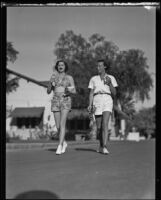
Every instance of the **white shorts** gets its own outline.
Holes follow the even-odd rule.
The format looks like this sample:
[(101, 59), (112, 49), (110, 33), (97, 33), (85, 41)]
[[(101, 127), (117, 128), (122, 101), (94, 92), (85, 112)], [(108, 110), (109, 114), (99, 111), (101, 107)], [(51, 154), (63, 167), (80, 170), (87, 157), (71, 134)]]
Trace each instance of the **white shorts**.
[(112, 112), (113, 106), (113, 100), (111, 96), (107, 94), (97, 94), (99, 95), (95, 95), (93, 101), (93, 105), (94, 105), (96, 109), (95, 111), (95, 115), (102, 115), (103, 112), (106, 111)]

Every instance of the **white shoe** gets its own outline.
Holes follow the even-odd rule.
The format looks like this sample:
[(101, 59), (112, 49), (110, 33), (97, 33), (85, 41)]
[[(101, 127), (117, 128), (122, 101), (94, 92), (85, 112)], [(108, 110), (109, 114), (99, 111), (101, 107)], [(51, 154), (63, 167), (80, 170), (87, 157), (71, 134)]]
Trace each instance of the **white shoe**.
[(103, 147), (98, 147), (100, 148), (95, 151), (98, 153), (102, 153), (103, 151)]
[(60, 155), (62, 152), (62, 145), (58, 145), (56, 152), (57, 155)]
[(60, 152), (65, 153), (67, 146), (67, 142), (65, 140), (63, 143), (62, 151)]
[(103, 149), (103, 152), (101, 153), (105, 154), (109, 154), (109, 152), (105, 146)]

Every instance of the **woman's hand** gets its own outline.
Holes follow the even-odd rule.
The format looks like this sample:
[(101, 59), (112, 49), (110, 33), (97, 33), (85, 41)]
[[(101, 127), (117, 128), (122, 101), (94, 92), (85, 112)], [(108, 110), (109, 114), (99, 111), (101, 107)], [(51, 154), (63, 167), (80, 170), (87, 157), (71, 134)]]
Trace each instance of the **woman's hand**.
[(64, 93), (64, 97), (66, 97), (70, 95), (71, 94), (68, 88), (69, 87), (66, 87)]
[(55, 85), (55, 82), (52, 82), (52, 86), (55, 87), (56, 83)]

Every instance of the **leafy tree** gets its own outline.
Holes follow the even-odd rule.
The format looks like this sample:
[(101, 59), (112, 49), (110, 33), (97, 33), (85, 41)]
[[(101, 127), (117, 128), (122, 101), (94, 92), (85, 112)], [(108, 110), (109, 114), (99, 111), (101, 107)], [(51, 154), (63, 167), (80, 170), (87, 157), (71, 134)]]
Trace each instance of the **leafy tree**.
[(137, 127), (137, 128), (141, 135), (143, 135), (147, 137), (148, 138), (152, 137), (151, 136), (155, 137), (155, 132), (156, 126), (155, 121), (156, 113), (155, 115), (156, 109), (154, 105), (152, 108), (145, 108), (136, 113), (133, 120), (131, 124), (131, 128), (133, 126)]
[(152, 86), (153, 86), (151, 77), (148, 72), (147, 70), (149, 66), (147, 64), (147, 59), (144, 55), (144, 51), (137, 49), (131, 49), (126, 51), (122, 51), (118, 54), (113, 67), (113, 72), (117, 78), (119, 83), (119, 88), (118, 94), (119, 98), (123, 99), (126, 97), (131, 96), (129, 97), (134, 97), (139, 100), (144, 101), (145, 99), (149, 99), (149, 92)]
[[(18, 83), (19, 78), (18, 77), (14, 78), (11, 78), (11, 75), (8, 73), (6, 73), (6, 92), (9, 93), (15, 90), (17, 90), (15, 89), (19, 86)], [(14, 49), (12, 42), (7, 42), (7, 58), (6, 58), (7, 60), (7, 64), (8, 66), (8, 62), (14, 63), (17, 58), (17, 55), (20, 53)]]
[[(66, 33), (61, 35), (58, 41), (55, 46), (55, 50), (54, 52), (57, 57), (57, 59), (65, 59), (68, 63), (70, 67), (69, 68), (69, 72), (74, 78), (76, 86), (78, 91), (82, 90), (82, 94), (81, 91), (73, 100), (73, 105), (78, 108), (87, 107), (88, 103), (88, 86), (90, 78), (97, 73), (96, 64), (97, 59), (100, 58), (100, 54), (102, 54), (102, 51), (100, 47), (101, 43), (103, 43), (105, 51), (104, 50), (105, 55), (101, 57), (109, 56), (107, 55), (107, 51), (109, 53), (112, 52), (111, 55), (113, 55), (115, 47), (112, 43), (108, 43), (108, 44), (103, 40), (105, 39), (98, 34), (95, 34), (90, 37), (88, 42), (86, 39), (85, 39), (80, 35), (75, 35), (73, 31), (66, 31)], [(112, 50), (106, 51), (108, 50), (105, 49), (110, 49), (110, 44)]]
[[(12, 78), (10, 74), (7, 71), (6, 74), (6, 93), (8, 94), (13, 91), (15, 91), (18, 86), (19, 86), (18, 82), (19, 78), (17, 77)], [(8, 62), (14, 63), (17, 58), (17, 56), (19, 53), (19, 52), (15, 50), (12, 43), (11, 42), (7, 42), (7, 50), (6, 57), (7, 55), (6, 59), (7, 63), (8, 66)], [(9, 117), (11, 112), (12, 112), (12, 106), (7, 105), (6, 108), (6, 115), (7, 119)]]
[(7, 63), (8, 61), (14, 63), (17, 58), (17, 55), (20, 53), (14, 49), (12, 42), (7, 42)]
[(97, 73), (96, 67), (96, 61), (101, 58), (108, 60), (111, 67), (109, 73), (115, 76), (117, 80), (119, 86), (117, 94), (117, 99), (116, 103), (120, 105), (120, 109), (130, 115), (134, 114), (134, 101), (135, 99), (143, 101), (149, 98), (149, 92), (152, 86), (152, 81), (151, 77), (148, 73), (147, 59), (144, 55), (144, 51), (137, 49), (132, 49), (124, 51), (119, 51), (119, 48), (111, 41), (106, 41), (105, 37), (104, 37), (97, 33), (94, 34), (87, 40), (80, 35), (76, 35), (72, 30), (70, 30), (60, 35), (57, 43), (56, 43), (54, 52), (58, 60), (59, 59), (66, 59), (70, 67), (69, 68), (69, 72), (74, 78), (77, 88), (83, 88), (83, 94), (78, 94), (74, 99), (74, 107), (87, 107), (88, 103), (88, 84), (91, 77)]

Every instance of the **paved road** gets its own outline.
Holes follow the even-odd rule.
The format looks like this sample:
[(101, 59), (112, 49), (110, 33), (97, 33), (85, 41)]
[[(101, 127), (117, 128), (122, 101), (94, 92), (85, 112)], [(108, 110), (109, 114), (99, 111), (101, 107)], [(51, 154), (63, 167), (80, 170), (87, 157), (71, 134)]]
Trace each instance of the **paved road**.
[(109, 156), (101, 154), (95, 152), (98, 144), (87, 144), (73, 145), (69, 146), (66, 153), (62, 155), (55, 155), (55, 149), (22, 150), (10, 151), (6, 153), (6, 199), (12, 198), (31, 199), (76, 199), (80, 198), (83, 199), (129, 199), (155, 199), (155, 141), (150, 141), (131, 142), (127, 141), (114, 141), (109, 143), (109, 149), (110, 153)]

